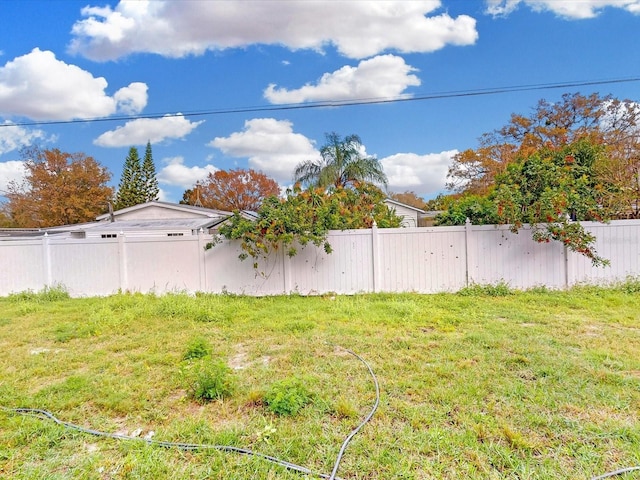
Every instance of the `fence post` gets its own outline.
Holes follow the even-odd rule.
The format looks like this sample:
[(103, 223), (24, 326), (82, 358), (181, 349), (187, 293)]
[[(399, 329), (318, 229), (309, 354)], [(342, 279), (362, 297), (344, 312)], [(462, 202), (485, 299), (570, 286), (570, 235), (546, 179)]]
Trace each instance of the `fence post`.
[(377, 293), (381, 286), (379, 253), (379, 248), (378, 229), (377, 224), (374, 219), (371, 230), (372, 246), (372, 260), (373, 282), (373, 293)]
[(45, 288), (49, 288), (53, 286), (52, 264), (51, 261), (50, 240), (47, 232), (45, 232), (43, 238), (43, 243), (42, 241), (43, 249), (43, 256)]
[(125, 235), (123, 231), (120, 231), (118, 235), (118, 246), (119, 274), (120, 290), (123, 292), (127, 291), (129, 287), (128, 283), (127, 258), (125, 240)]
[(570, 286), (569, 275), (569, 251), (568, 247), (565, 245), (563, 246), (564, 252), (564, 276), (565, 290), (568, 290)]
[(282, 251), (283, 263), (283, 287), (285, 295), (290, 295), (292, 292), (292, 283), (291, 279), (292, 273), (291, 262), (291, 258), (285, 253), (284, 249), (279, 249)]
[(197, 246), (198, 250), (199, 266), (199, 290), (203, 292), (208, 292), (207, 286), (206, 265), (206, 255), (205, 245), (206, 247), (204, 229), (201, 227), (198, 232), (198, 239)]
[(469, 288), (470, 282), (470, 260), (469, 255), (470, 247), (469, 249), (470, 239), (470, 233), (472, 225), (471, 221), (467, 216), (465, 223), (465, 286)]

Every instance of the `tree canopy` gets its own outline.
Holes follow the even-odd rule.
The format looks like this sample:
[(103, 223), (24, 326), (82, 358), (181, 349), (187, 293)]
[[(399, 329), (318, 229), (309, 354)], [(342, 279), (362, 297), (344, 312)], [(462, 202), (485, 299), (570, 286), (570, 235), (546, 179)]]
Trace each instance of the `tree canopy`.
[(602, 156), (592, 173), (607, 183), (616, 183), (620, 188), (601, 200), (617, 210), (616, 214), (638, 217), (640, 212), (640, 108), (637, 103), (627, 100), (622, 101), (609, 96), (602, 97), (597, 94), (586, 96), (577, 93), (563, 95), (559, 102), (540, 101), (530, 115), (512, 114), (510, 121), (503, 127), (480, 137), (478, 148), (466, 150), (457, 154), (448, 172), (448, 188), (454, 192), (485, 195), (495, 187), (497, 176), (506, 171), (508, 166), (520, 159), (525, 158), (545, 148), (559, 148), (584, 140), (603, 147)]
[(401, 203), (412, 206), (416, 208), (422, 209), (426, 209), (427, 205), (426, 201), (422, 198), (418, 196), (415, 192), (411, 191), (406, 191), (402, 192), (389, 192), (388, 197)]
[(141, 182), (144, 193), (144, 202), (153, 201), (158, 200), (159, 190), (158, 181), (156, 175), (156, 169), (154, 164), (151, 144), (148, 142), (146, 146), (144, 158), (141, 167)]
[(340, 230), (366, 228), (371, 228), (375, 222), (381, 228), (400, 227), (401, 219), (384, 204), (385, 195), (380, 189), (372, 185), (355, 183), (353, 188), (338, 187), (330, 191), (320, 188), (311, 188), (303, 191), (298, 187), (287, 191), (285, 199), (274, 196), (266, 198), (258, 210), (256, 219), (247, 219), (237, 211), (229, 222), (220, 228), (220, 234), (229, 239), (240, 240), (242, 249), (241, 260), (251, 256), (255, 261), (254, 268), (258, 266), (257, 259), (268, 257), (270, 253), (284, 247), (288, 256), (294, 256), (297, 252), (297, 245), (304, 246), (310, 243), (323, 248), (328, 254), (332, 251), (331, 246), (326, 239), (329, 230)]
[(194, 205), (199, 202), (204, 207), (228, 211), (244, 210), (257, 211), (266, 197), (279, 195), (280, 187), (276, 181), (261, 172), (250, 169), (233, 169), (228, 171), (220, 170), (209, 174), (206, 180), (197, 184), (191, 189), (184, 192), (182, 203)]
[(332, 187), (336, 188), (353, 186), (358, 183), (367, 182), (386, 186), (387, 178), (378, 159), (364, 154), (364, 147), (359, 136), (353, 134), (343, 138), (334, 132), (326, 135), (326, 144), (320, 149), (321, 158), (316, 160), (308, 160), (301, 163), (296, 167), (294, 174), (294, 181), (306, 186), (325, 188)]
[(93, 158), (81, 153), (67, 153), (56, 149), (44, 150), (34, 147), (20, 153), (25, 160), (26, 177), (22, 183), (10, 182), (6, 196), (8, 201), (4, 207), (6, 217), (10, 219), (13, 226), (27, 228), (47, 227), (79, 223), (95, 220), (95, 217), (107, 211), (109, 202), (114, 192), (107, 184), (111, 177), (110, 172)]
[(596, 265), (607, 264), (594, 249), (595, 238), (580, 225), (581, 220), (607, 221), (611, 218), (640, 217), (640, 108), (637, 103), (628, 100), (620, 101), (610, 96), (565, 94), (559, 102), (552, 103), (541, 100), (530, 116), (513, 114), (508, 125), (480, 137), (479, 148), (464, 151), (456, 156), (448, 172), (449, 186), (459, 197), (448, 203), (446, 212), (439, 216), (438, 224), (463, 223), (465, 215), (475, 223), (495, 223), (510, 224), (515, 232), (525, 223), (531, 224), (534, 240), (547, 242), (553, 240), (560, 241), (569, 249), (587, 256)]
[(138, 151), (136, 147), (130, 147), (129, 152), (125, 160), (121, 177), (115, 200), (115, 207), (117, 210), (137, 205), (145, 202), (144, 190), (142, 180), (142, 170)]
[(467, 217), (475, 224), (508, 224), (515, 233), (525, 224), (531, 225), (534, 240), (540, 242), (559, 241), (571, 250), (584, 255), (590, 259), (594, 265), (604, 265), (608, 262), (598, 255), (594, 248), (595, 238), (582, 227), (579, 221), (605, 221), (611, 217), (612, 211), (603, 200), (619, 189), (616, 185), (602, 181), (595, 173), (597, 164), (601, 160), (605, 147), (585, 138), (559, 148), (545, 146), (527, 156), (521, 156), (507, 166), (504, 172), (496, 176), (494, 189), (487, 196), (467, 195), (450, 204), (447, 211), (437, 217), (438, 225), (464, 224)]
[(145, 151), (145, 156), (141, 163), (138, 150), (135, 146), (130, 147), (129, 152), (125, 160), (121, 177), (115, 200), (115, 209), (122, 209), (158, 199), (159, 190), (155, 167), (153, 160), (151, 145), (148, 141)]

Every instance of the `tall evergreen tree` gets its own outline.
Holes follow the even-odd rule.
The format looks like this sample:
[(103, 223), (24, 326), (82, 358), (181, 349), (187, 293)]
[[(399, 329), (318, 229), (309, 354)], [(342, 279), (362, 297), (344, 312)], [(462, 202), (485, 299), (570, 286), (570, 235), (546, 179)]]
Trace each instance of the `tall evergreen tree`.
[(152, 150), (150, 142), (148, 141), (145, 152), (145, 154), (142, 165), (141, 176), (141, 181), (143, 186), (145, 201), (151, 201), (158, 200), (159, 188), (156, 176), (156, 171), (152, 155)]
[(115, 209), (121, 209), (140, 204), (146, 202), (142, 180), (142, 169), (138, 152), (137, 147), (131, 147), (127, 156), (125, 162), (115, 201)]

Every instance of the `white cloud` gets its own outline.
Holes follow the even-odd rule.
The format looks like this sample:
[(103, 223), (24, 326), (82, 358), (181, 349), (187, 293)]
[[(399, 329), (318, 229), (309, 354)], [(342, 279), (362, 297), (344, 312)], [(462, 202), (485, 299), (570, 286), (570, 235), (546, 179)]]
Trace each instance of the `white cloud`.
[(272, 84), (265, 90), (264, 95), (270, 102), (276, 104), (299, 103), (307, 101), (316, 101), (385, 98), (398, 98), (410, 86), (417, 86), (421, 83), (418, 77), (410, 73), (417, 70), (406, 63), (403, 58), (392, 55), (382, 55), (360, 62), (357, 67), (345, 66), (334, 72), (324, 74), (315, 86), (308, 84), (298, 89), (290, 90), (279, 88)]
[(621, 8), (635, 14), (640, 14), (640, 0), (529, 0), (486, 0), (488, 13), (495, 16), (505, 16), (511, 13), (521, 4), (529, 6), (535, 12), (550, 11), (560, 16), (571, 19), (581, 19), (592, 18), (596, 16), (605, 8)]
[(68, 120), (82, 118), (104, 117), (120, 111), (124, 113), (138, 113), (146, 104), (146, 85), (141, 83), (133, 83), (127, 87), (120, 89), (113, 97), (106, 95), (107, 81), (102, 77), (96, 78), (90, 73), (78, 67), (56, 59), (54, 53), (36, 48), (29, 53), (8, 62), (0, 68), (0, 114), (20, 116), (38, 120)]
[(0, 125), (0, 154), (2, 154), (10, 152), (32, 144), (37, 141), (48, 142), (55, 141), (55, 136), (47, 136), (44, 131), (37, 129), (29, 129), (16, 125), (12, 124), (12, 122), (6, 121)]
[(246, 121), (242, 132), (236, 132), (227, 137), (217, 137), (207, 145), (220, 149), (226, 155), (241, 158), (248, 158), (250, 167), (256, 170), (261, 171), (281, 183), (291, 182), (295, 168), (302, 161), (319, 158), (319, 153), (315, 148), (312, 141), (303, 135), (293, 132), (292, 123), (285, 120), (278, 120), (271, 118), (257, 118)]
[(145, 83), (135, 82), (126, 87), (122, 88), (115, 93), (114, 98), (117, 104), (118, 111), (130, 115), (134, 115), (142, 111), (147, 104), (148, 98), (147, 92), (148, 88)]
[(211, 173), (215, 173), (219, 169), (212, 165), (207, 165), (203, 167), (195, 166), (190, 167), (185, 165), (183, 157), (179, 156), (165, 159), (161, 162), (166, 165), (159, 171), (157, 176), (159, 183), (175, 186), (179, 186), (186, 189), (194, 186), (196, 182), (203, 180)]
[(164, 202), (175, 202), (175, 201), (170, 194), (161, 188), (159, 188), (158, 193), (158, 200)]
[(25, 172), (24, 162), (20, 161), (9, 161), (5, 162), (0, 162), (0, 195), (7, 191), (8, 184), (12, 181), (14, 181), (19, 184), (25, 177), (26, 170)]
[(95, 145), (106, 147), (121, 147), (125, 146), (146, 144), (148, 141), (152, 143), (158, 143), (168, 139), (179, 139), (186, 136), (204, 121), (192, 122), (186, 119), (180, 112), (176, 114), (168, 114), (160, 118), (145, 118), (128, 121), (125, 125), (104, 133), (94, 140)]
[(457, 149), (433, 154), (420, 155), (413, 153), (399, 153), (384, 158), (380, 161), (387, 176), (389, 189), (393, 191), (400, 192), (410, 190), (421, 196), (432, 196), (445, 189), (447, 171), (452, 159), (458, 153)]
[(82, 11), (83, 19), (75, 23), (72, 32), (75, 37), (69, 47), (71, 51), (95, 60), (111, 60), (136, 52), (148, 52), (170, 57), (202, 54), (206, 51), (243, 47), (254, 44), (283, 45), (291, 50), (304, 49), (322, 50), (325, 45), (332, 44), (344, 55), (353, 58), (365, 58), (389, 50), (404, 52), (431, 52), (449, 45), (473, 45), (478, 37), (475, 19), (464, 14), (454, 18), (445, 13), (433, 15), (441, 6), (441, 0), (427, 0), (345, 1), (328, 6), (326, 2), (302, 0), (277, 1), (251, 0), (240, 2), (233, 0), (204, 1), (194, 0), (169, 1), (165, 0), (145, 1), (121, 0), (115, 8), (85, 7)]

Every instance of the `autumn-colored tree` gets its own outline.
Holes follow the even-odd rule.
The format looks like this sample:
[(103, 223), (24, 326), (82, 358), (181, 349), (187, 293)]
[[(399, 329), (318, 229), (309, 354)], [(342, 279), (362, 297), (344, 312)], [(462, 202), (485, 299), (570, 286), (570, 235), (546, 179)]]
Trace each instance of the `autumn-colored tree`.
[(594, 249), (595, 237), (584, 230), (579, 221), (607, 221), (613, 214), (602, 201), (619, 188), (615, 185), (603, 182), (595, 175), (595, 167), (606, 148), (586, 139), (581, 139), (560, 149), (544, 148), (529, 156), (509, 166), (506, 172), (497, 178), (497, 185), (493, 197), (501, 223), (512, 225), (512, 230), (517, 231), (525, 222), (531, 226), (534, 240), (541, 242), (560, 241), (571, 250), (584, 255), (591, 259), (594, 265), (604, 265), (608, 263), (605, 259), (601, 258)]
[(415, 192), (411, 191), (404, 191), (406, 192), (397, 193), (391, 192), (388, 194), (389, 198), (404, 204), (412, 206), (416, 208), (422, 209), (426, 209), (426, 203), (424, 199), (418, 196)]
[(233, 169), (228, 171), (220, 170), (209, 174), (206, 180), (195, 185), (193, 189), (186, 190), (183, 196), (183, 203), (194, 205), (199, 202), (203, 207), (227, 211), (255, 211), (259, 209), (264, 199), (270, 196), (279, 196), (280, 188), (277, 182), (263, 173), (250, 169)]
[(507, 166), (504, 172), (496, 176), (496, 186), (488, 196), (466, 195), (449, 205), (447, 211), (437, 217), (438, 225), (462, 225), (468, 217), (474, 224), (508, 224), (515, 233), (525, 224), (531, 225), (533, 239), (539, 242), (559, 241), (569, 249), (588, 257), (594, 265), (606, 265), (606, 260), (600, 257), (594, 249), (595, 237), (583, 228), (579, 221), (607, 221), (614, 213), (604, 200), (620, 189), (615, 184), (604, 181), (595, 173), (607, 147), (588, 139), (581, 139), (560, 148), (544, 147), (525, 157), (521, 156)]
[(636, 193), (640, 196), (638, 177), (640, 166), (638, 131), (640, 108), (636, 102), (615, 100), (610, 96), (602, 97), (597, 94), (586, 96), (575, 94), (564, 94), (559, 102), (540, 101), (530, 116), (513, 114), (508, 124), (500, 129), (483, 135), (480, 139), (478, 148), (463, 151), (456, 155), (448, 173), (448, 188), (456, 192), (482, 195), (488, 193), (495, 185), (495, 180), (498, 175), (505, 172), (508, 166), (519, 158), (526, 158), (543, 148), (558, 149), (583, 139), (599, 145), (606, 145), (602, 163), (595, 173), (610, 176), (606, 181), (615, 181), (627, 196), (607, 199), (607, 203), (623, 205), (619, 208), (628, 209), (634, 204), (632, 198)]
[(10, 214), (5, 212), (6, 208), (8, 207), (4, 204), (0, 204), (0, 228), (5, 228), (16, 227), (15, 222), (10, 218)]
[(108, 203), (114, 192), (107, 184), (111, 177), (110, 172), (93, 158), (81, 153), (66, 153), (58, 149), (42, 150), (36, 147), (22, 151), (22, 156), (25, 161), (26, 175), (23, 183), (11, 182), (8, 187), (5, 211), (15, 226), (26, 228), (46, 227), (79, 223), (93, 220), (108, 209)]
[(299, 164), (294, 171), (294, 181), (306, 186), (325, 188), (333, 187), (337, 188), (351, 186), (365, 182), (374, 183), (386, 186), (387, 178), (379, 161), (376, 157), (364, 155), (364, 147), (359, 136), (351, 134), (344, 139), (334, 132), (326, 135), (326, 144), (320, 149), (321, 158), (317, 160), (308, 160)]
[(257, 219), (249, 220), (236, 211), (228, 222), (220, 228), (220, 233), (226, 238), (239, 240), (243, 251), (239, 258), (253, 257), (255, 269), (259, 258), (267, 258), (274, 251), (284, 247), (287, 255), (294, 256), (297, 252), (297, 245), (304, 246), (310, 243), (323, 248), (329, 254), (332, 250), (326, 239), (329, 230), (340, 230), (366, 228), (371, 228), (375, 222), (379, 228), (386, 228), (400, 227), (401, 219), (384, 204), (385, 195), (379, 188), (367, 183), (355, 185), (351, 188), (339, 187), (330, 191), (320, 188), (314, 188), (302, 191), (299, 187), (287, 191), (286, 198), (268, 197), (257, 211)]
[(462, 195), (457, 193), (446, 194), (440, 193), (434, 198), (426, 201), (426, 210), (435, 211), (439, 211), (446, 210), (450, 205), (458, 200)]

